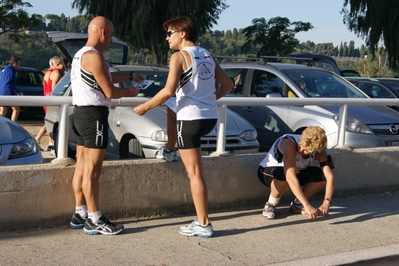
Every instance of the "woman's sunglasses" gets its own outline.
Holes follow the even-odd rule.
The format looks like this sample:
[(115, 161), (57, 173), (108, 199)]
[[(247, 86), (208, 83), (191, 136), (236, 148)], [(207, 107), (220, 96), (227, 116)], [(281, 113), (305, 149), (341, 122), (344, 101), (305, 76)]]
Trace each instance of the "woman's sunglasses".
[(167, 32), (166, 33), (167, 37), (171, 37), (171, 35), (172, 35), (176, 32), (177, 32), (179, 31), (171, 30)]

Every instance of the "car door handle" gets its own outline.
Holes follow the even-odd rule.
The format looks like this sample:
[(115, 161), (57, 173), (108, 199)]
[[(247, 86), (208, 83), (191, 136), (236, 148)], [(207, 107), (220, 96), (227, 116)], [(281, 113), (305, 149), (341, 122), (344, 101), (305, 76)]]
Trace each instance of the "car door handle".
[(254, 107), (252, 106), (243, 106), (243, 109), (248, 112), (253, 112), (254, 111)]

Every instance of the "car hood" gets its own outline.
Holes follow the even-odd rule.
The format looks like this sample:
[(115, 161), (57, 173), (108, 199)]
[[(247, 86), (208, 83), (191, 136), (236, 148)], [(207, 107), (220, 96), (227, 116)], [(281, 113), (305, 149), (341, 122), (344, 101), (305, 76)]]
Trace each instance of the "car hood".
[(10, 144), (20, 142), (30, 136), (21, 126), (14, 122), (6, 118), (2, 117), (0, 117), (0, 144)]
[[(166, 131), (167, 126), (166, 115), (166, 106), (159, 106), (161, 107), (154, 108), (148, 111), (145, 115), (141, 117), (137, 117), (137, 119), (140, 119), (140, 128), (142, 128), (140, 135), (144, 136), (149, 134), (151, 132), (146, 132), (146, 129), (152, 128), (154, 130), (157, 125), (161, 129)], [(256, 130), (247, 120), (243, 118), (239, 115), (228, 109), (227, 111), (226, 130), (226, 135), (239, 135), (243, 132), (249, 130)], [(119, 112), (126, 112), (130, 115), (131, 119), (135, 119), (132, 116), (132, 107), (121, 107)], [(213, 130), (205, 136), (217, 136), (217, 126)], [(152, 123), (152, 126), (148, 125)]]
[[(395, 111), (390, 108), (383, 106), (369, 106), (371, 107), (363, 106), (348, 106), (348, 117), (351, 117), (357, 119), (362, 122), (366, 124), (386, 124), (399, 123), (399, 112)], [(321, 106), (322, 108), (327, 110), (335, 114), (339, 114), (339, 107), (334, 106)]]

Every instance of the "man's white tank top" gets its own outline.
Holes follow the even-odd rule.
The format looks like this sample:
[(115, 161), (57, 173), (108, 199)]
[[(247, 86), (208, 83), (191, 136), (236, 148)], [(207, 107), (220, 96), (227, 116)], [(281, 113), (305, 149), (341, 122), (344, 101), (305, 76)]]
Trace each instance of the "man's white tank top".
[[(276, 140), (265, 157), (260, 164), (261, 167), (267, 167), (284, 166), (283, 161), (283, 155), (280, 150), (280, 146), (281, 140), (287, 138), (296, 143), (297, 144), (299, 140), (301, 135), (295, 134), (285, 134)], [(315, 159), (315, 151), (314, 153), (309, 154), (309, 158), (303, 158), (301, 154), (296, 153), (296, 165), (297, 171), (305, 169), (310, 166), (314, 166), (317, 165), (317, 161)]]
[(81, 66), (81, 59), (83, 54), (88, 51), (93, 51), (99, 53), (94, 47), (85, 46), (78, 51), (75, 55), (72, 62), (71, 71), (71, 75), (72, 97), (72, 101), (73, 105), (82, 106), (106, 106), (110, 107), (111, 103), (111, 99), (107, 98), (103, 91), (97, 82), (92, 74), (84, 70)]
[[(187, 51), (191, 58), (192, 64), (186, 71), (182, 73), (178, 88), (176, 92), (177, 112), (177, 120), (182, 120), (189, 121), (203, 119), (212, 119), (218, 117), (215, 90), (215, 63), (209, 52), (204, 48), (197, 46), (189, 46), (181, 49)], [(185, 55), (182, 53), (184, 58)]]

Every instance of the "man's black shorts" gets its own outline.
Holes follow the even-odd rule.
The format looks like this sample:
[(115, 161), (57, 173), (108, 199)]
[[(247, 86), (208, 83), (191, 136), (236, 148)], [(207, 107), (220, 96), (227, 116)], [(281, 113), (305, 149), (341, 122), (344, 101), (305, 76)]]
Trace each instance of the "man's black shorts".
[(77, 136), (77, 144), (83, 146), (87, 148), (102, 149), (107, 149), (108, 139), (108, 131), (109, 127), (108, 120), (109, 111), (108, 107), (104, 106), (75, 106), (74, 111), (74, 115), (72, 121), (72, 129)]
[[(261, 166), (259, 166), (257, 174), (260, 181), (265, 185), (269, 187), (272, 180), (275, 179), (281, 181), (286, 181), (284, 173), (284, 168), (280, 166), (276, 167), (268, 167), (264, 168)], [(309, 166), (305, 169), (301, 170), (297, 173), (297, 177), (299, 181), (301, 186), (305, 185), (306, 183), (313, 182), (322, 182), (327, 181), (320, 167)]]

